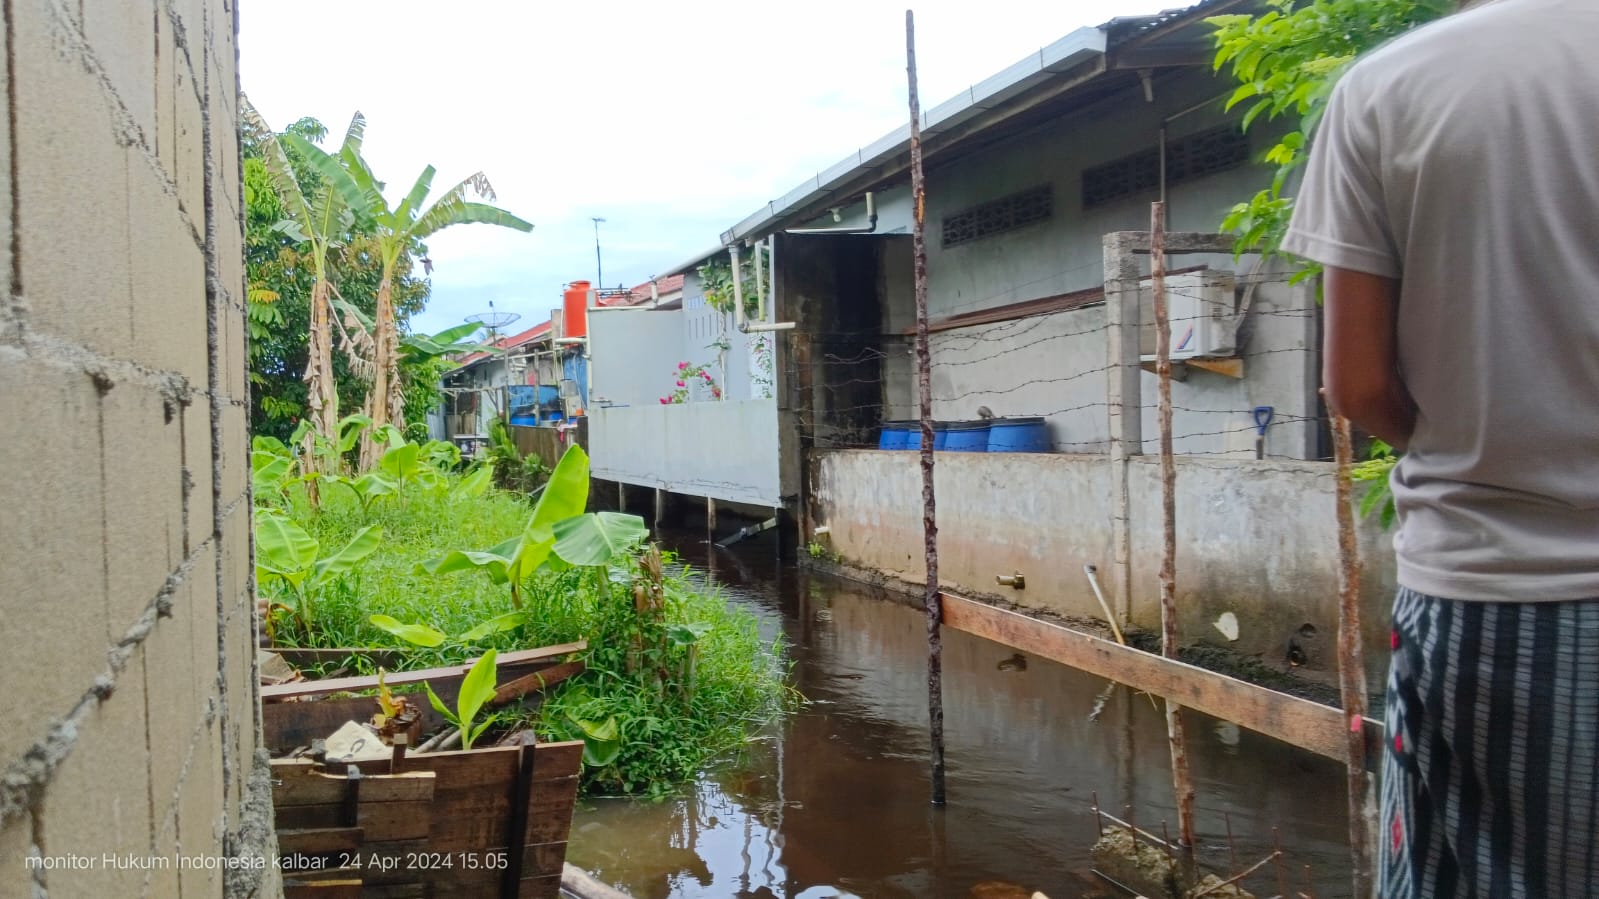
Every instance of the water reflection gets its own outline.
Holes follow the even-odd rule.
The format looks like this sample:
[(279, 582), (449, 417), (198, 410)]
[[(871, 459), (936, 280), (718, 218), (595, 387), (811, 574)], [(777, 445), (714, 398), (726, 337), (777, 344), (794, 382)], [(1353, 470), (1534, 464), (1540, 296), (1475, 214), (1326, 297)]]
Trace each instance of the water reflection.
[[(1163, 718), (1151, 700), (1082, 673), (959, 633), (945, 631), (944, 672), (949, 804), (939, 811), (928, 804), (924, 619), (919, 611), (846, 582), (808, 576), (773, 562), (771, 543), (746, 545), (709, 559), (703, 543), (678, 546), (689, 563), (712, 570), (731, 598), (759, 615), (768, 634), (782, 630), (791, 641), (796, 685), (810, 701), (805, 708), (677, 798), (656, 803), (621, 800), (586, 800), (575, 817), (570, 860), (644, 899), (715, 897), (1023, 897), (1038, 889), (1057, 899), (1089, 892), (1088, 849), (1097, 834), (1090, 796), (1096, 792), (1107, 811), (1135, 806), (1141, 825), (1158, 829), (1160, 817), (1173, 815)], [(1275, 825), (1293, 856), (1293, 886), (1304, 887), (1303, 864), (1312, 865), (1316, 896), (1347, 895), (1343, 777), (1338, 765), (1197, 715), (1190, 720), (1192, 762), (1199, 791), (1201, 844), (1223, 865), (1228, 853), (1224, 813), (1229, 814), (1241, 868), (1269, 852)], [(1276, 891), (1270, 870), (1256, 889)]]

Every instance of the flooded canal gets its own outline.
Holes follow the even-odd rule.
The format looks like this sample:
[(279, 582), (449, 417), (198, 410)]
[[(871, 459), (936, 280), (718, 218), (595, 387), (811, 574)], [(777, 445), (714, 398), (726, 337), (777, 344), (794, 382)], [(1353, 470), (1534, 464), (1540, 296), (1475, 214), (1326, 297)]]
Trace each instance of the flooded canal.
[[(944, 673), (949, 804), (936, 810), (928, 802), (924, 617), (920, 611), (847, 581), (815, 576), (775, 563), (770, 542), (754, 542), (710, 555), (708, 546), (685, 541), (678, 547), (686, 563), (713, 574), (730, 599), (757, 614), (768, 632), (788, 635), (795, 685), (809, 701), (801, 710), (677, 798), (657, 802), (605, 799), (583, 800), (574, 820), (569, 859), (641, 899), (756, 897), (819, 899), (823, 897), (1027, 897), (1036, 889), (1055, 899), (1097, 894), (1087, 852), (1097, 836), (1092, 794), (1111, 812), (1134, 806), (1139, 825), (1159, 833), (1162, 817), (1175, 822), (1163, 717), (1147, 696), (965, 634), (945, 631)], [(1230, 819), (1238, 871), (1270, 853), (1275, 826), (1290, 860), (1282, 869), (1268, 865), (1244, 884), (1260, 895), (1275, 895), (1281, 875), (1291, 890), (1323, 898), (1349, 895), (1343, 772), (1337, 764), (1201, 716), (1191, 715), (1190, 754), (1197, 788), (1202, 857), (1218, 870), (1228, 867)]]

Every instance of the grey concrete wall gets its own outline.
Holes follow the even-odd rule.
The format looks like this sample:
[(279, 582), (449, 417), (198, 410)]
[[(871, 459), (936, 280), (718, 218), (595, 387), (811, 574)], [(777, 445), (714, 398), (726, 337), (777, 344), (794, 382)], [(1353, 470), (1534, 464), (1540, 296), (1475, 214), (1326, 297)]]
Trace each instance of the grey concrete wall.
[[(0, 269), (9, 290), (0, 310), (0, 483), (0, 751), (0, 897), (266, 896), (279, 894), (277, 876), (259, 863), (274, 856), (268, 768), (258, 747), (259, 711), (255, 682), (242, 227), (237, 126), (236, 9), (233, 0), (83, 2), (17, 0), (4, 4), (7, 34), (0, 151)], [(168, 860), (155, 869), (122, 868), (105, 857)], [(36, 860), (87, 859), (81, 867), (46, 867)], [(171, 861), (179, 855), (202, 862), (185, 868)], [(227, 871), (228, 857), (251, 864)]]
[[(1226, 80), (1200, 73), (1184, 72), (1155, 79), (1155, 102), (1147, 103), (1137, 88), (1077, 114), (1061, 118), (949, 164), (935, 166), (929, 171), (927, 189), (929, 308), (935, 318), (1094, 287), (1103, 283), (1102, 234), (1116, 231), (1149, 229), (1149, 203), (1159, 198), (1156, 191), (1085, 210), (1080, 202), (1082, 170), (1157, 146), (1162, 119), (1229, 90)], [(1231, 206), (1269, 185), (1270, 170), (1258, 165), (1246, 165), (1197, 181), (1172, 187), (1168, 194), (1168, 230), (1215, 231)], [(945, 216), (1047, 182), (1053, 186), (1053, 217), (1047, 222), (949, 248), (942, 247), (938, 227)], [(1229, 121), (1213, 108), (1177, 119), (1168, 127), (1171, 141)], [(1231, 256), (1186, 257), (1183, 263), (1232, 268)], [(1266, 127), (1251, 132), (1253, 145), (1263, 150), (1270, 143)]]
[[(1221, 644), (1282, 668), (1290, 639), (1309, 655), (1308, 670), (1324, 676), (1333, 671), (1337, 612), (1337, 548), (1332, 469), (1325, 463), (1179, 458), (1177, 474), (1177, 597), (1183, 641)], [(941, 582), (949, 589), (972, 594), (996, 594), (1020, 605), (1080, 618), (1104, 619), (1082, 566), (1096, 564), (1107, 597), (1114, 597), (1111, 534), (1113, 463), (1101, 455), (940, 453), (935, 466)], [(830, 545), (845, 561), (913, 582), (924, 579), (919, 467), (914, 452), (818, 451), (815, 523), (828, 526)], [(1159, 624), (1157, 575), (1163, 550), (1158, 459), (1134, 459), (1129, 474), (1134, 599), (1129, 621), (1152, 630)], [(1365, 575), (1362, 588), (1369, 685), (1380, 686), (1386, 663), (1388, 610), (1395, 586), (1391, 545), (1372, 521), (1360, 522)], [(1241, 627), (1236, 643), (1225, 638), (1212, 622), (1230, 610)], [(997, 587), (994, 577), (1019, 571), (1027, 576), (1025, 591)]]

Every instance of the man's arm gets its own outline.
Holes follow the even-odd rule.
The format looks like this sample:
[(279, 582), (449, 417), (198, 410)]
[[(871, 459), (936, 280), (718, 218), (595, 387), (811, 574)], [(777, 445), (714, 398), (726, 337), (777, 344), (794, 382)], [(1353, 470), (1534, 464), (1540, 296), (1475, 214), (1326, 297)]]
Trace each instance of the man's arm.
[(1325, 274), (1325, 297), (1324, 380), (1328, 404), (1358, 427), (1401, 450), (1406, 448), (1415, 425), (1415, 407), (1398, 374), (1396, 328), (1399, 281), (1344, 268), (1327, 267)]

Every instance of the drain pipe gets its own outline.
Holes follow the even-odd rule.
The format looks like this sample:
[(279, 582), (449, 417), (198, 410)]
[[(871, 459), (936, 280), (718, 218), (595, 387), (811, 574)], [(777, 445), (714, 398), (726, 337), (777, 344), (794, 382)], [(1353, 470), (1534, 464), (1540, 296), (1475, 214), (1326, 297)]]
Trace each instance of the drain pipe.
[[(877, 227), (878, 219), (874, 201), (874, 194), (871, 190), (864, 193), (867, 217), (867, 225), (863, 227), (811, 228), (787, 229), (784, 233), (793, 235), (864, 234), (874, 233)], [(839, 209), (835, 207), (832, 211), (837, 221), (839, 216)]]
[[(730, 248), (735, 317), (736, 328), (742, 333), (750, 333), (791, 330), (797, 326), (795, 322), (771, 323), (761, 322), (751, 323), (746, 320), (743, 301), (740, 254), (739, 245), (735, 242)], [(757, 291), (761, 290), (759, 282), (760, 268), (760, 253), (756, 252), (757, 276)]]

